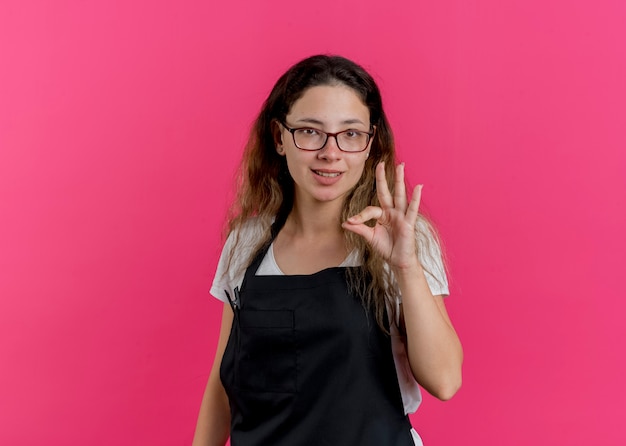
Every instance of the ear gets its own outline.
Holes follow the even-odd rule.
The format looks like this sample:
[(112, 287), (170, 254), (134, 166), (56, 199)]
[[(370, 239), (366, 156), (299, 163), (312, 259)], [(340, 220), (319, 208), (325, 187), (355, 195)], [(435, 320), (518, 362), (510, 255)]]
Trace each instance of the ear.
[[(281, 130), (280, 125), (277, 120), (273, 120), (271, 123), (271, 129), (275, 146), (276, 146), (277, 151), (281, 148), (283, 143), (282, 140), (282, 134)], [(280, 151), (277, 153), (282, 154)]]

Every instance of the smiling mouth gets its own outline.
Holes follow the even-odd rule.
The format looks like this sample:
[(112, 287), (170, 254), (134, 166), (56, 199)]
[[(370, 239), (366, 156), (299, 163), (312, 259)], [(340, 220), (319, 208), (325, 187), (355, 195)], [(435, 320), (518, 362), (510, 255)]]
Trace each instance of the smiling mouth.
[(319, 176), (331, 178), (337, 177), (342, 174), (340, 173), (342, 172), (325, 172), (314, 170), (312, 171)]

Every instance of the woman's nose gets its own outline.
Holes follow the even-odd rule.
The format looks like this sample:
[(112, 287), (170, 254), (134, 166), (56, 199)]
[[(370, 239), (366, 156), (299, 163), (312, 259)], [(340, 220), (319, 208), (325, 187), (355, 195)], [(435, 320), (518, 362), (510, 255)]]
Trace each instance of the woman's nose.
[(333, 135), (329, 135), (327, 139), (326, 144), (320, 149), (318, 153), (318, 157), (324, 159), (337, 159), (341, 157), (341, 151), (338, 146), (337, 136)]

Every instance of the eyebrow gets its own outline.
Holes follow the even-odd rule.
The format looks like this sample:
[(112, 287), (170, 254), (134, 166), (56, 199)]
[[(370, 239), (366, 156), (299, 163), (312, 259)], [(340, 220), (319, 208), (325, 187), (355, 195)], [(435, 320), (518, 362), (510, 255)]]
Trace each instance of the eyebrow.
[[(294, 122), (301, 123), (307, 123), (322, 126), (325, 124), (321, 121), (313, 118), (303, 118), (296, 121)], [(357, 124), (367, 125), (358, 119), (348, 119), (341, 122), (342, 125)]]

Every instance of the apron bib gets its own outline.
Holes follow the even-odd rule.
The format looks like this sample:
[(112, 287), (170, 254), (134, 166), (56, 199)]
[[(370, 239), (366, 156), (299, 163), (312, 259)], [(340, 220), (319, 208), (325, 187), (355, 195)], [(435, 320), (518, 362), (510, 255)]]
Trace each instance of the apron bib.
[(256, 272), (268, 248), (265, 248), (246, 271), (241, 291), (231, 301), (235, 315), (230, 335), (221, 365), (220, 376), (229, 399), (231, 414), (231, 445), (237, 446), (414, 446), (410, 422), (404, 412), (389, 339), (379, 328), (372, 312), (366, 311), (359, 298), (349, 291), (346, 278), (346, 268), (330, 268), (311, 275), (273, 276), (255, 276)]

